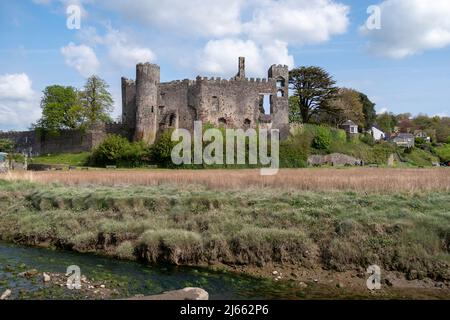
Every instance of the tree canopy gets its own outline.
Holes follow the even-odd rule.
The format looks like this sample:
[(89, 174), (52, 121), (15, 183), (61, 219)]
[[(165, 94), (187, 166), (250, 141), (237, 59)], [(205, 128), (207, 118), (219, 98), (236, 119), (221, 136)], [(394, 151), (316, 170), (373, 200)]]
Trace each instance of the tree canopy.
[(43, 133), (57, 134), (62, 130), (83, 130), (94, 123), (112, 121), (109, 114), (112, 110), (113, 102), (111, 95), (108, 91), (108, 86), (105, 81), (96, 76), (92, 76), (87, 81), (84, 90), (80, 91), (73, 87), (68, 86), (54, 85), (46, 87), (41, 100), (42, 117), (32, 126)]
[(111, 120), (110, 114), (113, 110), (113, 104), (114, 102), (112, 97), (108, 90), (109, 86), (104, 80), (94, 75), (89, 78), (85, 84), (81, 100), (86, 117), (89, 124), (93, 124), (99, 122), (110, 122)]
[(331, 75), (322, 68), (313, 66), (311, 67), (302, 67), (294, 69), (290, 72), (290, 78), (289, 82), (294, 94), (298, 99), (291, 99), (291, 103), (293, 104), (293, 110), (297, 109), (300, 116), (304, 123), (308, 123), (313, 122), (314, 117), (335, 111), (330, 103), (336, 96), (339, 90), (335, 86), (335, 82)]

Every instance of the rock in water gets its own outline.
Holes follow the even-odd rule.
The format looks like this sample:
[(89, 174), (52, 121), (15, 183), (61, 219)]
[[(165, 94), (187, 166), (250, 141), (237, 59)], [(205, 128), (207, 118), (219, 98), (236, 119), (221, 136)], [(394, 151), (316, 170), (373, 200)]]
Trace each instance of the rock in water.
[(51, 278), (50, 275), (49, 275), (45, 273), (43, 273), (43, 278), (44, 282), (50, 282)]
[(166, 292), (162, 294), (158, 295), (141, 297), (134, 297), (127, 300), (185, 300), (209, 300), (209, 296), (208, 292), (200, 288), (185, 288), (183, 289), (174, 291)]
[(0, 296), (0, 300), (5, 300), (9, 298), (11, 296), (12, 292), (10, 289), (8, 289)]

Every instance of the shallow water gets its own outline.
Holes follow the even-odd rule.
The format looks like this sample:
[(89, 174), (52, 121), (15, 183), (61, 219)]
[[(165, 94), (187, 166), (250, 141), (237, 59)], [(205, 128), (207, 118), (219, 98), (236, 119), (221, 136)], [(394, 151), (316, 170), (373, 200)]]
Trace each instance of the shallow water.
[(11, 289), (13, 293), (12, 298), (74, 299), (83, 297), (77, 297), (72, 290), (61, 288), (57, 290), (50, 290), (40, 281), (18, 276), (17, 274), (30, 269), (36, 269), (40, 272), (60, 273), (65, 274), (67, 267), (71, 265), (79, 266), (82, 274), (91, 280), (105, 281), (121, 291), (119, 297), (130, 297), (138, 294), (151, 295), (187, 287), (201, 287), (210, 293), (210, 299), (297, 299), (302, 298), (304, 294), (290, 283), (277, 283), (271, 280), (260, 279), (238, 274), (212, 271), (205, 268), (200, 268), (164, 266), (158, 267), (148, 266), (134, 262), (122, 261), (90, 254), (80, 254), (73, 252), (26, 247), (0, 242), (0, 294), (7, 289)]

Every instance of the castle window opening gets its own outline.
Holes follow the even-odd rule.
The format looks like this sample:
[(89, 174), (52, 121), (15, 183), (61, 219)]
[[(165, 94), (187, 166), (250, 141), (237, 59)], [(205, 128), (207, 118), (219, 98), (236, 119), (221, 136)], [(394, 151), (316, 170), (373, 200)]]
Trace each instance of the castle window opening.
[(277, 97), (284, 97), (284, 91), (280, 89), (280, 90), (277, 91)]
[(272, 113), (272, 95), (270, 94), (262, 94), (262, 105), (260, 105), (261, 111), (262, 112), (267, 115), (271, 115)]
[(226, 126), (227, 124), (227, 120), (224, 118), (220, 118), (218, 119), (219, 125), (223, 125)]
[(245, 129), (249, 129), (251, 126), (251, 120), (249, 119), (245, 119), (244, 122), (244, 127)]
[(175, 125), (176, 116), (175, 114), (171, 114), (169, 120), (169, 127), (174, 127)]
[(282, 78), (278, 78), (277, 81), (277, 88), (284, 88), (285, 86), (285, 80)]
[(213, 110), (218, 111), (219, 111), (219, 100), (217, 96), (213, 96), (212, 99), (212, 104)]

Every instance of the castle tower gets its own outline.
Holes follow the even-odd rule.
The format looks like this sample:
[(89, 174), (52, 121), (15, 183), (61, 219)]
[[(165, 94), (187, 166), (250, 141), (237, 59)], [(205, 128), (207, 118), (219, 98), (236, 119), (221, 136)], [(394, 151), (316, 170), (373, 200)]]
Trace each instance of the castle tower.
[(239, 70), (237, 75), (236, 76), (236, 80), (245, 80), (246, 76), (245, 71), (245, 57), (239, 57), (239, 65), (238, 70)]
[(134, 141), (143, 141), (149, 144), (153, 144), (156, 138), (157, 130), (158, 89), (160, 81), (160, 67), (157, 65), (148, 63), (142, 64), (143, 63), (137, 65), (136, 74), (136, 129), (134, 137)]
[(274, 111), (272, 117), (273, 129), (280, 129), (280, 136), (282, 139), (287, 137), (289, 133), (289, 70), (288, 66), (284, 65), (272, 65), (268, 71), (268, 75), (269, 79), (276, 81), (276, 85), (277, 95), (273, 97)]

